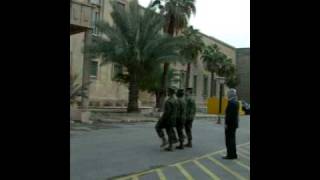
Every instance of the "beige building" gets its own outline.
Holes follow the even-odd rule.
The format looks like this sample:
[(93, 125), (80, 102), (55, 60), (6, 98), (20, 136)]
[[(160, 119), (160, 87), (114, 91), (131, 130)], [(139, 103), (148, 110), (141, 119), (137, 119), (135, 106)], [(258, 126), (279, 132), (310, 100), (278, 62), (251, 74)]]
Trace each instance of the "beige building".
[[(82, 50), (84, 46), (85, 38), (85, 32), (86, 28), (92, 28), (91, 36), (97, 36), (96, 28), (92, 24), (97, 20), (104, 20), (109, 22), (113, 22), (110, 15), (111, 10), (110, 0), (72, 0), (71, 7), (71, 18), (70, 23), (72, 27), (75, 22), (85, 27), (85, 28), (71, 28), (71, 31), (75, 31), (70, 35), (70, 59), (71, 71), (79, 76), (78, 83), (82, 82), (84, 56)], [(89, 96), (90, 106), (108, 107), (113, 106), (126, 106), (128, 99), (128, 90), (127, 86), (113, 80), (114, 77), (118, 72), (123, 71), (122, 67), (116, 64), (111, 63), (101, 66), (101, 62), (100, 59), (92, 59), (90, 62), (90, 78), (91, 84), (89, 90)], [(195, 96), (198, 107), (205, 107), (206, 101), (210, 94), (211, 74), (204, 69), (203, 63), (199, 55), (197, 63), (192, 65), (189, 85), (195, 89)], [(232, 59), (235, 64), (236, 60), (236, 49), (233, 47), (215, 38), (202, 34), (205, 44), (217, 44), (223, 53)], [(176, 69), (176, 75), (180, 78), (180, 82), (174, 85), (183, 89), (186, 75), (186, 65), (176, 64), (170, 65)], [(140, 92), (139, 100), (142, 106), (155, 106), (155, 97), (145, 92)], [(119, 6), (125, 7), (129, 1), (126, 0), (118, 0)], [(219, 87), (217, 84), (214, 93), (218, 94)]]

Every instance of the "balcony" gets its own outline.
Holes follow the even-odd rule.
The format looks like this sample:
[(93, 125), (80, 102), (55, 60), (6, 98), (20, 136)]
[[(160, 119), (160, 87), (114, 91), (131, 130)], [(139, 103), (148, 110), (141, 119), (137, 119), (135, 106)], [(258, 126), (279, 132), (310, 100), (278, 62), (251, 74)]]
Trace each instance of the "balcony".
[(93, 7), (87, 3), (82, 2), (73, 0), (75, 1), (69, 1), (71, 2), (70, 7), (71, 14), (70, 15), (70, 35), (78, 33), (88, 31), (86, 30), (91, 29), (91, 16)]

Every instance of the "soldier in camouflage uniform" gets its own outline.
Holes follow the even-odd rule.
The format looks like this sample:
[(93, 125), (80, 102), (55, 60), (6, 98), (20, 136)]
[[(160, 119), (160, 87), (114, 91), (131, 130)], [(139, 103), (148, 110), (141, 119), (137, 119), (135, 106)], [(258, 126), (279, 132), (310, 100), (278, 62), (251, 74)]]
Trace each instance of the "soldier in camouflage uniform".
[(175, 148), (179, 149), (184, 149), (184, 137), (183, 130), (185, 125), (186, 113), (186, 103), (184, 97), (184, 91), (183, 89), (179, 89), (176, 95), (177, 97), (177, 112), (176, 127), (179, 139), (179, 141), (180, 145)]
[(174, 128), (176, 125), (176, 107), (177, 103), (175, 97), (174, 98), (175, 90), (174, 88), (169, 88), (168, 91), (169, 98), (166, 100), (165, 104), (165, 108), (163, 114), (157, 123), (155, 127), (159, 137), (161, 138), (163, 142), (161, 146), (164, 147), (167, 143), (163, 132), (162, 129), (165, 128), (168, 136), (169, 146), (164, 150), (168, 151), (172, 151), (173, 150), (172, 146), (174, 142)]
[(186, 116), (185, 129), (188, 140), (188, 143), (184, 146), (188, 147), (192, 147), (192, 124), (195, 116), (196, 110), (196, 106), (195, 101), (191, 98), (192, 92), (192, 88), (187, 88), (186, 93)]

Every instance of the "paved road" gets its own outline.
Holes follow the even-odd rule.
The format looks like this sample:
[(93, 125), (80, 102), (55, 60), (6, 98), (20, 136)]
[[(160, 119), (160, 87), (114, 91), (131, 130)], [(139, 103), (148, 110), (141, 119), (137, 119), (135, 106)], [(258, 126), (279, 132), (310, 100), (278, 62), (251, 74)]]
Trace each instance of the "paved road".
[(225, 147), (224, 142), (224, 132), (223, 125), (218, 125), (209, 120), (196, 120), (193, 127), (194, 135), (194, 147), (183, 150), (177, 150), (173, 152), (166, 152), (160, 149), (160, 141), (154, 130), (155, 123), (115, 124), (105, 124), (97, 126), (81, 127), (77, 127), (80, 131), (73, 131), (70, 141), (71, 149), (71, 158), (70, 162), (71, 174), (71, 180), (101, 180), (122, 178), (137, 179), (202, 179), (249, 179), (250, 163), (250, 117), (247, 116), (240, 119), (240, 127), (237, 133), (237, 140), (239, 156), (239, 160), (222, 160), (221, 156), (226, 153), (223, 151)]

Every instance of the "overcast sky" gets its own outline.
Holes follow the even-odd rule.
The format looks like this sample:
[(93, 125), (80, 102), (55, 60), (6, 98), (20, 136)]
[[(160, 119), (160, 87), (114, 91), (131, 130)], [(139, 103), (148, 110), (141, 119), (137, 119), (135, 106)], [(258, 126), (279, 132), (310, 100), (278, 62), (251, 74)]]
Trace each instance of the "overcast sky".
[[(237, 48), (250, 47), (250, 0), (196, 0), (195, 4), (197, 9), (196, 15), (191, 17), (190, 24), (194, 26), (194, 28), (198, 29), (202, 32), (210, 36), (212, 36), (233, 46)], [(145, 7), (150, 3), (150, 0), (139, 0), (140, 4)]]

